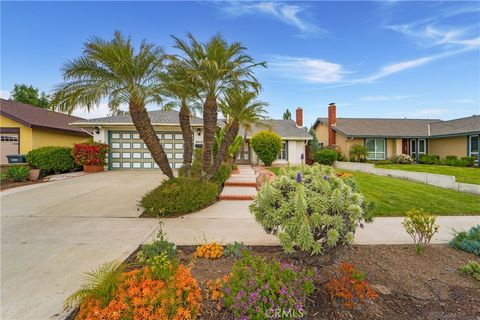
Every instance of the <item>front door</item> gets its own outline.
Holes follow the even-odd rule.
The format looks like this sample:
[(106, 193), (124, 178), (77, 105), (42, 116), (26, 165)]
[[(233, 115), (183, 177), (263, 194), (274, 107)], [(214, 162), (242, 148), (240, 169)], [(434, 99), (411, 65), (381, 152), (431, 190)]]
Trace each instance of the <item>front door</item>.
[(250, 159), (249, 144), (250, 143), (246, 142), (243, 144), (243, 148), (239, 154), (237, 158), (237, 163), (244, 164), (248, 164), (250, 163)]
[(408, 154), (408, 139), (402, 139), (402, 154)]
[(416, 159), (417, 147), (417, 140), (413, 139), (411, 139), (410, 142), (410, 156), (414, 159)]

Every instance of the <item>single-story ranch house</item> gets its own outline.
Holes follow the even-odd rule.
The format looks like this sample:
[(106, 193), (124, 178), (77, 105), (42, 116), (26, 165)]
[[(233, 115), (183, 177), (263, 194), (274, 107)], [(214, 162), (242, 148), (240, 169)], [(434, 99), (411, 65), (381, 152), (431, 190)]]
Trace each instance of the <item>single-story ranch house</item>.
[(72, 147), (74, 143), (79, 143), (88, 141), (90, 135), (79, 128), (70, 126), (69, 123), (82, 120), (81, 118), (21, 103), (3, 99), (0, 99), (0, 130), (1, 136), (0, 161), (2, 164), (7, 163), (6, 155), (25, 154), (34, 149), (45, 146), (65, 146)]
[(328, 108), (328, 118), (317, 118), (313, 127), (320, 144), (331, 146), (335, 144), (347, 158), (351, 147), (358, 144), (368, 147), (368, 160), (383, 160), (397, 154), (409, 154), (416, 160), (420, 154), (430, 154), (439, 155), (442, 160), (447, 156), (452, 155), (459, 157), (470, 156), (479, 157), (480, 114), (468, 117), (444, 121), (437, 119), (395, 119), (373, 118), (336, 118), (336, 106), (333, 102)]
[[(129, 115), (121, 115), (73, 122), (71, 125), (78, 128), (92, 130), (94, 141), (109, 144), (108, 163), (108, 170), (146, 169), (158, 169), (145, 145), (141, 139), (133, 124)], [(255, 126), (247, 132), (247, 140), (258, 130), (272, 130), (281, 136), (283, 141), (283, 147), (275, 164), (285, 164), (289, 162), (293, 165), (301, 163), (307, 141), (313, 139), (303, 126), (303, 119), (302, 108), (297, 108), (297, 120), (265, 120), (262, 125)], [(167, 111), (158, 110), (149, 112), (149, 116), (173, 169), (179, 169), (183, 164), (183, 138), (179, 122), (179, 115), (177, 111)], [(201, 147), (203, 143), (203, 119), (192, 115), (191, 122), (195, 147)], [(241, 163), (255, 163), (259, 160), (247, 142), (239, 157)], [(239, 134), (243, 137), (245, 131), (241, 130)], [(219, 120), (219, 128), (223, 121)]]

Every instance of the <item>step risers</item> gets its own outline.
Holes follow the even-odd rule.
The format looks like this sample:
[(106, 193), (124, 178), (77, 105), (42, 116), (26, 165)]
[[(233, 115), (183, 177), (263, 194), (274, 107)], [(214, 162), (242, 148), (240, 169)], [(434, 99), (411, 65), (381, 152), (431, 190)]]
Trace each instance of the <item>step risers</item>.
[(219, 198), (221, 200), (252, 200), (256, 197), (252, 195), (220, 195)]
[(256, 183), (254, 182), (245, 182), (237, 181), (239, 182), (234, 181), (232, 182), (227, 181), (223, 184), (226, 186), (230, 186), (245, 187), (256, 187)]

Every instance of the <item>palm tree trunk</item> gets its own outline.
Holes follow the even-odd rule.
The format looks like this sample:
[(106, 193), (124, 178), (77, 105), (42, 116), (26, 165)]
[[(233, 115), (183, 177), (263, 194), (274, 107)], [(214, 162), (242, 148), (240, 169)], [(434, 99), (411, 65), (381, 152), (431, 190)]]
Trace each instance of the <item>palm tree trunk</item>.
[(187, 105), (182, 104), (179, 114), (180, 127), (181, 127), (184, 143), (183, 167), (184, 176), (188, 177), (192, 161), (193, 153), (193, 141), (191, 125), (190, 120), (190, 111)]
[(219, 168), (227, 152), (228, 148), (232, 143), (238, 134), (239, 130), (239, 126), (238, 122), (233, 122), (227, 129), (225, 133), (224, 137), (217, 153), (212, 167), (208, 175), (208, 179), (211, 179), (215, 175)]
[(158, 138), (152, 125), (146, 109), (144, 105), (140, 105), (132, 103), (130, 103), (129, 108), (131, 119), (141, 138), (144, 142), (150, 152), (152, 157), (155, 162), (160, 168), (164, 174), (168, 176), (170, 179), (174, 178), (173, 172), (169, 164), (168, 159), (164, 150), (160, 143)]
[(209, 171), (211, 165), (212, 159), (212, 155), (214, 139), (217, 126), (217, 102), (215, 96), (207, 96), (203, 111), (203, 123), (204, 127), (203, 148), (202, 176), (205, 176)]

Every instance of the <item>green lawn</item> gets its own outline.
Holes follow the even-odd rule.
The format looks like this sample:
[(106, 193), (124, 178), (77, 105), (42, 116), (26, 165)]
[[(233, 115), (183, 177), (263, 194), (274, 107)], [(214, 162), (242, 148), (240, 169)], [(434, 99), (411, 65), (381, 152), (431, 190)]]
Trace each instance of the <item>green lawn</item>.
[(400, 170), (408, 171), (423, 172), (434, 173), (438, 174), (451, 175), (456, 177), (456, 181), (459, 182), (474, 184), (480, 184), (480, 168), (453, 167), (449, 166), (434, 165), (412, 164), (387, 164), (383, 165), (376, 165), (376, 167), (380, 168)]
[(436, 187), (429, 185), (392, 178), (351, 171), (342, 171), (353, 174), (359, 186), (361, 193), (369, 200), (376, 202), (375, 216), (402, 216), (404, 212), (412, 208), (422, 208), (432, 213), (439, 215), (459, 215), (480, 214), (480, 196), (457, 192), (452, 190)]

